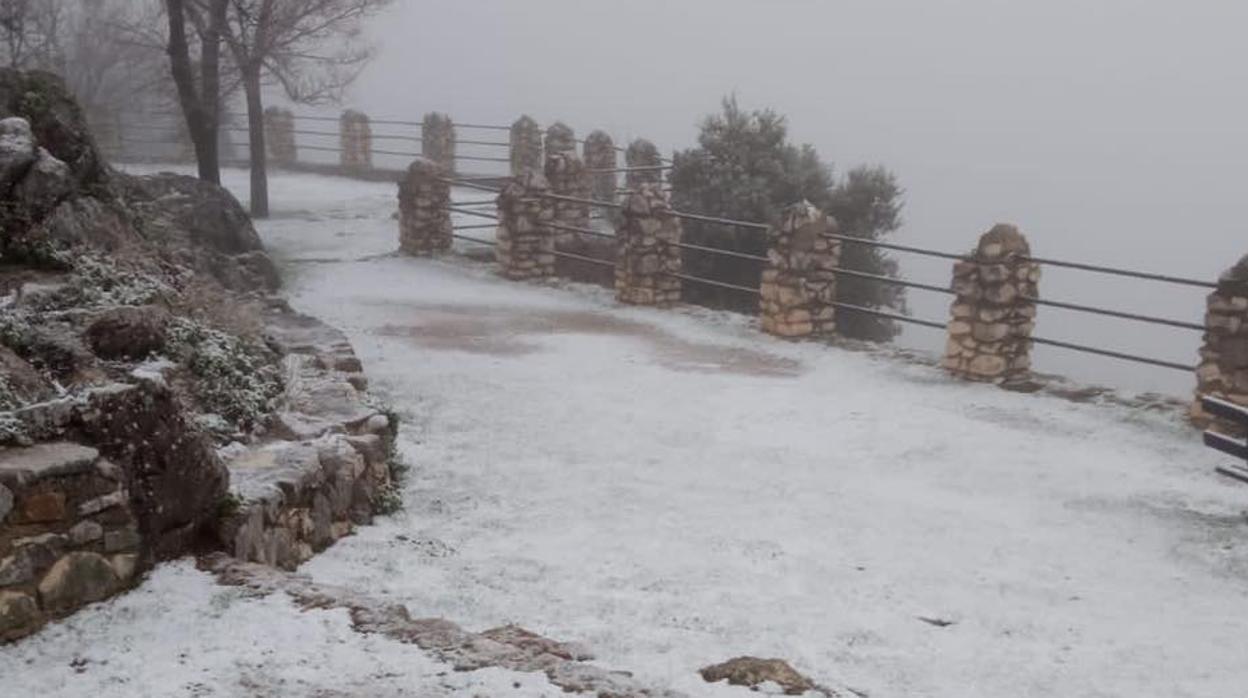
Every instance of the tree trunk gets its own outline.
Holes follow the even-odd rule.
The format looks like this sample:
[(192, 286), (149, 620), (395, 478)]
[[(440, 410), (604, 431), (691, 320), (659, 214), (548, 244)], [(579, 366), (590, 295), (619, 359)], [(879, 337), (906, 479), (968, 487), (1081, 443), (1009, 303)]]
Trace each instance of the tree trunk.
[(243, 80), (247, 103), (250, 165), (250, 207), (253, 218), (264, 218), (269, 216), (269, 206), (267, 180), (267, 153), (264, 126), (264, 112), (262, 98), (260, 66), (244, 70)]
[[(219, 101), (219, 94), (213, 94), (211, 98), (197, 93), (186, 30), (185, 6), (183, 0), (166, 0), (169, 29), (169, 37), (167, 51), (170, 57), (171, 73), (177, 89), (179, 101), (196, 154), (199, 178), (219, 185), (220, 181), (217, 141), (216, 106), (210, 110), (206, 108), (207, 102), (216, 105)], [(208, 54), (206, 41), (203, 70), (205, 78), (209, 74), (207, 62)], [(204, 88), (219, 86), (215, 75), (210, 86), (208, 79), (204, 81)], [(224, 0), (214, 0), (224, 6)], [(219, 62), (213, 68), (219, 72)]]

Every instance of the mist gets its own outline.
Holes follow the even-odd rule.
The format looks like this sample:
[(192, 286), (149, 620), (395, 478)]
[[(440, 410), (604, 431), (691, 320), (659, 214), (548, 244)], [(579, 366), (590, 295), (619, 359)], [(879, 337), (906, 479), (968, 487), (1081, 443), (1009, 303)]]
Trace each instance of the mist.
[[(437, 109), (465, 122), (508, 124), (524, 112), (545, 123), (563, 119), (582, 135), (601, 127), (620, 141), (645, 136), (667, 152), (693, 144), (699, 121), (731, 93), (747, 108), (773, 108), (788, 117), (792, 141), (812, 144), (842, 172), (859, 163), (882, 164), (895, 172), (905, 189), (905, 225), (895, 240), (953, 251), (967, 250), (994, 222), (1014, 222), (1029, 237), (1035, 255), (1213, 279), (1246, 252), (1243, 162), (1248, 161), (1248, 49), (1242, 40), (1248, 6), (1228, 0), (1011, 3), (986, 0), (911, 0), (890, 2), (693, 0), (616, 3), (551, 0), (531, 4), (504, 0), (399, 2), (370, 27), (379, 52), (346, 101), (376, 116), (413, 117)], [(1203, 316), (1203, 291), (1046, 268), (1041, 296), (1197, 321)], [(1199, 334), (1042, 308), (1036, 334), (1194, 364)], [(1042, 347), (1035, 349), (1035, 370), (1132, 389), (1184, 394), (1194, 385), (1189, 374)], [(948, 264), (901, 254), (903, 277), (947, 284)], [(914, 316), (944, 321), (949, 299), (912, 290), (909, 303)], [(908, 327), (900, 343), (938, 352), (944, 345), (941, 331)]]

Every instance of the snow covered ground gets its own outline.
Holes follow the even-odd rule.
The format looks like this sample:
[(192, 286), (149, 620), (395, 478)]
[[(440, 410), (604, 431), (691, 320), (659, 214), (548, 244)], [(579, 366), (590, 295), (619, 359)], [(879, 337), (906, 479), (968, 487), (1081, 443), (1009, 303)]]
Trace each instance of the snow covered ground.
[[(619, 307), (598, 288), (510, 283), (463, 259), (432, 261), (389, 256), (397, 241), (393, 186), (284, 174), (273, 181), (274, 219), (258, 226), (286, 270), (292, 304), (348, 331), (374, 385), (406, 418), (400, 446), (413, 468), (406, 484), (406, 510), (344, 541), (302, 568), (318, 581), (363, 589), (406, 604), (414, 616), (443, 616), (475, 630), (510, 623), (593, 648), (601, 664), (695, 696), (746, 696), (748, 691), (702, 683), (697, 668), (743, 654), (785, 658), (818, 681), (884, 696), (1077, 696), (1238, 697), (1248, 683), (1248, 527), (1243, 516), (1248, 490), (1217, 480), (1210, 469), (1218, 460), (1178, 418), (1012, 393), (950, 380), (934, 369), (821, 346), (780, 342), (761, 335), (744, 319), (696, 310), (657, 311)], [(16, 695), (558, 695), (540, 677), (496, 671), (454, 675), (408, 646), (353, 633), (342, 612), (299, 611), (283, 598), (247, 599), (180, 562), (158, 570), (141, 590), (85, 612), (0, 653), (0, 673)], [(227, 184), (245, 196), (245, 174), (231, 171)]]

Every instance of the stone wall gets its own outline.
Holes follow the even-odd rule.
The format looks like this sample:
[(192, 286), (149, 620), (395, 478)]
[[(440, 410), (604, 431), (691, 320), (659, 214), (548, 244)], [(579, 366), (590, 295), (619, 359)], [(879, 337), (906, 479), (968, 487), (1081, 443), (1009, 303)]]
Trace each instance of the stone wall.
[(1028, 298), (1038, 298), (1039, 266), (1022, 258), (1030, 254), (1028, 242), (1015, 226), (997, 225), (982, 237), (972, 257), (954, 264), (952, 287), (957, 296), (952, 306), (944, 366), (961, 378), (1002, 384), (1025, 379), (1030, 373), (1031, 337), (1035, 322), (1036, 304)]
[[(662, 165), (661, 157), (657, 147), (650, 140), (638, 139), (630, 143), (625, 153), (626, 168), (638, 168), (657, 167)], [(643, 184), (662, 184), (662, 171), (657, 169), (642, 169), (627, 172), (625, 179), (626, 188), (630, 190), (636, 190)]]
[(543, 167), (543, 141), (542, 132), (537, 122), (525, 114), (512, 124), (510, 135), (510, 169), (512, 176), (518, 176), (527, 169), (537, 170)]
[(406, 175), (399, 184), (400, 250), (407, 254), (421, 256), (428, 256), (451, 249), (453, 227), (450, 212), (447, 208), (451, 203), (450, 185), (444, 181), (448, 174), (440, 165), (421, 157), (412, 163)]
[(617, 232), (618, 246), (615, 287), (617, 299), (622, 302), (639, 305), (668, 306), (679, 302), (681, 297), (681, 279), (673, 275), (681, 273), (681, 250), (677, 245), (681, 239), (682, 228), (680, 219), (673, 216), (670, 201), (657, 185), (643, 185), (640, 189), (627, 196), (622, 212), (622, 222)]
[(554, 231), (547, 224), (554, 220), (555, 209), (551, 201), (540, 196), (549, 192), (549, 184), (542, 174), (533, 170), (527, 170), (508, 183), (498, 197), (498, 210), (500, 222), (497, 234), (496, 254), (502, 276), (515, 280), (553, 277), (555, 270), (555, 246)]
[(449, 172), (455, 172), (456, 137), (453, 123), (449, 116), (434, 111), (425, 115), (422, 124), (422, 154), (425, 159), (435, 162)]
[[(582, 199), (588, 199), (590, 195), (590, 183), (584, 162), (576, 155), (575, 151), (563, 151), (547, 156), (545, 164), (545, 175), (552, 194)], [(569, 201), (551, 200), (547, 203), (553, 208), (553, 223), (572, 228), (588, 229), (590, 224), (590, 208), (588, 204)], [(556, 228), (554, 232), (556, 240), (561, 243), (582, 239), (582, 234), (576, 231)]]
[(617, 174), (605, 170), (615, 170), (618, 166), (617, 150), (611, 137), (601, 130), (595, 130), (587, 137), (583, 148), (585, 167), (590, 170), (589, 179), (590, 195), (595, 201), (616, 202)]
[(574, 130), (562, 122), (556, 122), (546, 130), (545, 139), (545, 158), (548, 159), (553, 155), (571, 152), (575, 154), (577, 148)]
[[(1207, 297), (1206, 329), (1197, 372), (1197, 398), (1192, 409), (1193, 422), (1204, 428), (1215, 420), (1204, 412), (1199, 403), (1200, 395), (1211, 395), (1248, 407), (1248, 256), (1244, 256), (1236, 265), (1221, 276), (1216, 289)], [(1229, 423), (1219, 423), (1220, 430), (1237, 435), (1242, 427)]]
[(273, 164), (279, 167), (287, 167), (296, 163), (298, 158), (293, 113), (289, 110), (277, 107), (268, 107), (264, 113), (264, 124), (265, 138), (268, 154)]
[(840, 259), (840, 242), (834, 238), (839, 230), (834, 220), (806, 201), (789, 207), (783, 212), (780, 223), (769, 230), (768, 262), (762, 274), (760, 290), (760, 323), (764, 332), (783, 337), (831, 336), (835, 331), (836, 270)]
[(370, 121), (367, 115), (354, 110), (346, 110), (340, 118), (340, 163), (343, 168), (349, 170), (364, 170), (372, 168), (372, 135)]

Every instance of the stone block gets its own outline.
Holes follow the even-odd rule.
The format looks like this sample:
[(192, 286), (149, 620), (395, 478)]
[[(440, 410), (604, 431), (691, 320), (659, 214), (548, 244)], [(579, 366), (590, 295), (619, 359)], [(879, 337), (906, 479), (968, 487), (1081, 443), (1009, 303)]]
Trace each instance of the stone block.
[(112, 566), (101, 555), (90, 552), (77, 552), (66, 555), (57, 561), (38, 584), (38, 591), (42, 606), (46, 611), (59, 614), (73, 610), (83, 605), (101, 600), (113, 594), (119, 588), (119, 579)]
[(34, 598), (27, 594), (14, 591), (0, 591), (0, 643), (12, 641), (28, 635), (39, 629), (44, 624), (44, 618)]

